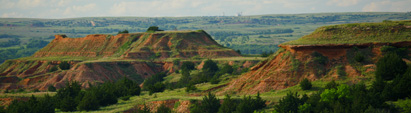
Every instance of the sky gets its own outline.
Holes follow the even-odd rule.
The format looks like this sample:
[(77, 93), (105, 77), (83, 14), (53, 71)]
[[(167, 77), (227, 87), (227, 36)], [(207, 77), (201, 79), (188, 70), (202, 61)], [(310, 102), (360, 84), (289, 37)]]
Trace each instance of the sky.
[(122, 17), (126, 16), (141, 17), (173, 17), (196, 16), (233, 16), (239, 13), (246, 15), (279, 14), (290, 14), (313, 13), (336, 12), (411, 12), (411, 0), (0, 0), (0, 18), (66, 18), (89, 17)]

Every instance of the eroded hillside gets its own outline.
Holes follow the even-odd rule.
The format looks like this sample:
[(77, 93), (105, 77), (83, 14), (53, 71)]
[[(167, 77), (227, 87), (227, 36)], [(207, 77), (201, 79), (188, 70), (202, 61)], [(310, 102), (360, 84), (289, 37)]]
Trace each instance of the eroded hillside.
[[(212, 58), (224, 58), (237, 57), (242, 56), (235, 51), (217, 44), (205, 31), (200, 30), (196, 31), (165, 31), (150, 33), (141, 33), (119, 34), (115, 36), (99, 34), (93, 35), (89, 35), (83, 38), (69, 38), (64, 35), (57, 35), (53, 41), (30, 57), (11, 60), (7, 61), (0, 66), (0, 87), (4, 89), (13, 89), (24, 88), (45, 90), (50, 84), (58, 88), (63, 87), (67, 81), (77, 81), (81, 83), (83, 87), (87, 87), (91, 84), (100, 83), (107, 81), (115, 81), (123, 77), (127, 77), (133, 80), (141, 82), (147, 77), (158, 72), (172, 72), (179, 67), (172, 63), (173, 59), (188, 60), (195, 60), (200, 63), (201, 59)], [(57, 69), (62, 62), (68, 62), (70, 68), (67, 70)]]
[(351, 82), (355, 83), (363, 79), (369, 79), (374, 75), (375, 63), (388, 47), (401, 48), (404, 55), (403, 60), (409, 62), (411, 40), (411, 29), (410, 25), (411, 21), (393, 21), (395, 22), (373, 23), (351, 24), (321, 27), (311, 34), (303, 37), (298, 40), (289, 42), (279, 45), (280, 49), (266, 60), (261, 62), (250, 69), (252, 70), (233, 81), (222, 91), (219, 92), (220, 94), (229, 93), (254, 94), (258, 92), (265, 92), (273, 90), (283, 89), (292, 86), (297, 85), (302, 79), (307, 78), (311, 80), (326, 79), (330, 80), (333, 79), (348, 78)]

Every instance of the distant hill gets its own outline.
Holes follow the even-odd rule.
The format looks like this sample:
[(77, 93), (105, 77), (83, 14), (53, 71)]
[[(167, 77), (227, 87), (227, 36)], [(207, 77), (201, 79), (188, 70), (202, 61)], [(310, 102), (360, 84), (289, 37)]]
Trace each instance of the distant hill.
[(342, 79), (346, 80), (350, 83), (356, 83), (362, 80), (371, 80), (374, 76), (374, 72), (376, 68), (375, 62), (387, 51), (401, 51), (402, 56), (404, 61), (410, 62), (411, 50), (411, 21), (389, 21), (391, 22), (373, 23), (348, 24), (319, 27), (316, 31), (297, 40), (284, 43), (280, 45), (281, 49), (267, 59), (252, 67), (250, 72), (242, 75), (237, 79), (231, 82), (219, 93), (229, 93), (238, 92), (244, 94), (254, 94), (258, 92), (264, 92), (287, 88), (298, 84), (302, 79), (307, 78), (311, 80), (323, 80), (327, 81), (331, 80)]

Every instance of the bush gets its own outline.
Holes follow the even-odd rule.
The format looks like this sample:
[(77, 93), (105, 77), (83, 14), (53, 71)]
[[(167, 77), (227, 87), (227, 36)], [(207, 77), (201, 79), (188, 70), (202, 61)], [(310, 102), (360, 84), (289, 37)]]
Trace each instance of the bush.
[(186, 90), (184, 91), (188, 92), (192, 91), (196, 91), (198, 89), (194, 86), (196, 85), (190, 84), (186, 86)]
[(119, 98), (122, 99), (120, 100), (126, 101), (130, 99), (130, 96), (124, 96)]
[(262, 108), (266, 107), (265, 103), (266, 101), (261, 99), (260, 94), (259, 96), (259, 92), (254, 100), (253, 98), (252, 100), (251, 96), (246, 97), (246, 96), (241, 100), (236, 109), (236, 112), (241, 113), (250, 113), (256, 110), (262, 109)]
[(130, 32), (127, 30), (123, 30), (125, 31), (119, 31), (118, 34), (126, 34)]
[(70, 69), (70, 65), (67, 61), (63, 61), (59, 64), (59, 68), (62, 70), (66, 70)]
[(48, 91), (53, 92), (57, 91), (56, 90), (56, 88), (52, 85), (51, 84), (48, 88)]
[(287, 93), (287, 95), (281, 99), (280, 100), (278, 104), (276, 106), (275, 104), (275, 109), (277, 112), (284, 113), (289, 113), (289, 112), (293, 113), (297, 113), (299, 108), (299, 106), (304, 104), (304, 102), (301, 98), (300, 100), (298, 93), (293, 93), (289, 92), (291, 93)]
[(148, 88), (149, 89), (149, 93), (150, 95), (157, 92), (163, 92), (165, 90), (165, 86), (162, 82), (158, 82)]
[(83, 110), (87, 111), (96, 110), (99, 108), (99, 102), (97, 98), (96, 99), (96, 95), (95, 93), (97, 92), (92, 91), (88, 91), (84, 96), (79, 103), (77, 107), (79, 109), (77, 110), (83, 111)]
[(217, 113), (220, 106), (221, 106), (220, 101), (216, 98), (217, 97), (209, 92), (208, 95), (204, 96), (200, 106), (201, 106), (200, 108), (202, 109), (204, 113)]
[(301, 89), (306, 90), (308, 90), (312, 88), (312, 85), (310, 81), (306, 78), (304, 78), (300, 83), (300, 85)]
[(396, 76), (404, 74), (407, 68), (407, 66), (406, 64), (397, 54), (393, 53), (389, 53), (380, 58), (376, 64), (377, 68), (375, 72), (375, 74), (377, 78), (381, 78), (385, 80), (391, 80), (395, 78)]
[(171, 109), (167, 107), (166, 106), (164, 103), (162, 104), (157, 108), (157, 112), (155, 113), (171, 113)]
[(160, 30), (159, 27), (155, 26), (150, 26), (147, 30), (146, 32), (153, 32), (158, 31), (162, 31), (164, 30)]
[(184, 61), (181, 67), (182, 72), (183, 71), (188, 71), (196, 69), (195, 68), (195, 64), (194, 63), (189, 61), (185, 61), (185, 63)]
[(220, 108), (219, 109), (218, 113), (231, 113), (235, 111), (237, 106), (237, 102), (236, 102), (232, 99), (231, 99), (229, 95), (226, 95)]
[(58, 70), (59, 69), (55, 66), (54, 66), (50, 68), (49, 72), (53, 72)]
[(332, 81), (326, 84), (325, 89), (336, 89), (339, 84), (337, 84), (333, 79)]
[(356, 53), (354, 57), (354, 59), (356, 62), (360, 62), (364, 61), (365, 57), (362, 53)]

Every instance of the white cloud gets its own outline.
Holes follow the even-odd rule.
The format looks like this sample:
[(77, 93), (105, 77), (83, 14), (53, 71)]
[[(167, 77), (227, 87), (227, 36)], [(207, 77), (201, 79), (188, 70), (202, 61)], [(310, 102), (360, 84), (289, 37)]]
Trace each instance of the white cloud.
[(20, 8), (25, 9), (29, 8), (36, 7), (40, 6), (42, 3), (47, 4), (47, 2), (42, 0), (19, 0), (17, 3), (17, 4)]
[(386, 11), (393, 12), (404, 12), (411, 11), (411, 6), (410, 8), (411, 1), (394, 1), (386, 0), (384, 1), (372, 2), (368, 4), (365, 5), (362, 9), (363, 12), (388, 12)]
[(359, 0), (330, 0), (332, 1), (328, 1), (327, 4), (328, 5), (334, 5), (344, 7), (350, 6), (357, 5)]

